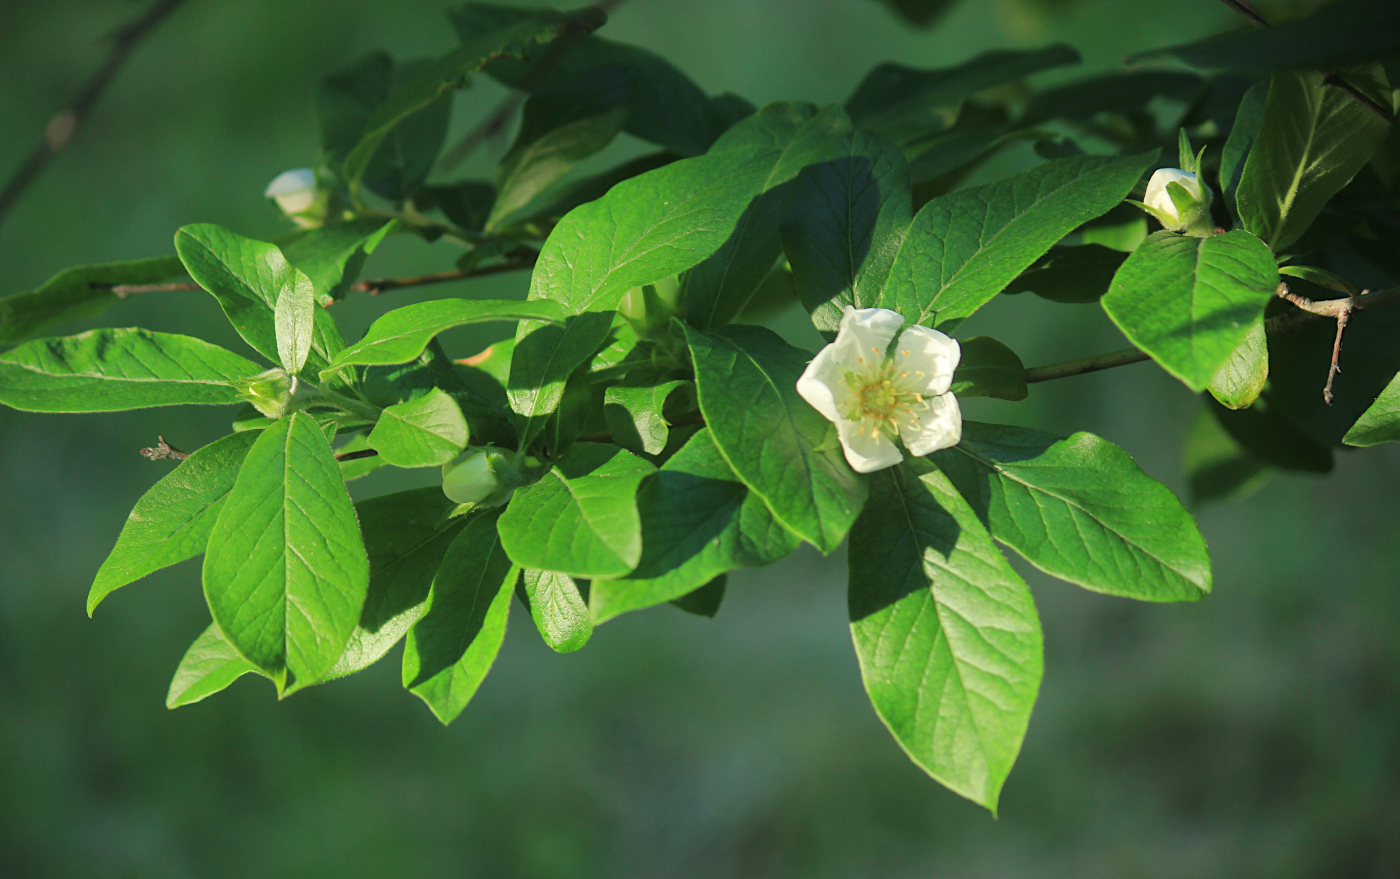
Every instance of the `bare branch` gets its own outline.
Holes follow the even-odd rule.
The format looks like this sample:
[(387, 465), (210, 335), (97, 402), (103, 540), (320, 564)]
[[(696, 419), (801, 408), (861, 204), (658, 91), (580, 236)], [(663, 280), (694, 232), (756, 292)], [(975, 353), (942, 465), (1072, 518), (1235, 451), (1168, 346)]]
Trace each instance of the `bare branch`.
[(91, 76), (70, 105), (53, 116), (47, 126), (43, 137), (0, 192), (0, 222), (27, 188), (35, 181), (53, 157), (63, 149), (87, 119), (96, 103), (131, 53), (151, 31), (186, 0), (158, 0), (144, 15), (114, 32), (112, 50), (103, 65)]

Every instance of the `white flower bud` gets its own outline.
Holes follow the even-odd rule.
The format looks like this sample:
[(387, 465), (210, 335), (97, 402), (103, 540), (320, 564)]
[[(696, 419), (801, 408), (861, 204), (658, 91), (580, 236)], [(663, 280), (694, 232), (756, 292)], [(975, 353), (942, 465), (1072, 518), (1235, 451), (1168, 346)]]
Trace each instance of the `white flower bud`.
[[(1202, 183), (1197, 174), (1174, 168), (1164, 168), (1156, 170), (1149, 180), (1143, 202), (1162, 222), (1165, 227), (1173, 231), (1191, 231), (1200, 226), (1209, 227), (1209, 209), (1213, 195)], [(1178, 183), (1195, 204), (1194, 208), (1183, 212), (1171, 195), (1169, 184)]]
[(264, 192), (265, 197), (274, 199), (282, 211), (289, 216), (295, 217), (310, 210), (315, 206), (318, 196), (316, 177), (314, 171), (308, 168), (299, 168), (284, 172), (273, 179)]
[(499, 480), (494, 472), (487, 453), (475, 450), (457, 464), (450, 464), (444, 467), (443, 492), (451, 500), (459, 504), (478, 503), (491, 497), (499, 488)]

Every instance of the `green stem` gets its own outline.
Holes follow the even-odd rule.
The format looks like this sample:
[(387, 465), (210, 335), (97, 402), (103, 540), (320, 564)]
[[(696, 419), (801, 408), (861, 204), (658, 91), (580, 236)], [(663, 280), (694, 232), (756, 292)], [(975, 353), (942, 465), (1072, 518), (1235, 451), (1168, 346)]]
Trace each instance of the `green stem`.
[(382, 411), (379, 407), (362, 400), (358, 400), (331, 390), (323, 384), (318, 390), (321, 396), (325, 401), (350, 413), (365, 419), (370, 423), (377, 422)]
[(1144, 361), (1150, 359), (1148, 354), (1136, 348), (1130, 348), (1122, 350), (1030, 369), (1026, 371), (1025, 379), (1028, 384), (1079, 375)]

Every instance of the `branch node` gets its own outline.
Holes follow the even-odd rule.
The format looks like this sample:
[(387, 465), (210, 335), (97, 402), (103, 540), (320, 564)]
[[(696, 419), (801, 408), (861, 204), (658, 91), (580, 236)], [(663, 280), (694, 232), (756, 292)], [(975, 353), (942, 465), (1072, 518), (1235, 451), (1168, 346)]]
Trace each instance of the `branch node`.
[(162, 436), (158, 436), (158, 446), (140, 449), (139, 454), (148, 459), (153, 461), (170, 459), (183, 460), (189, 457), (190, 453), (182, 451), (168, 444)]

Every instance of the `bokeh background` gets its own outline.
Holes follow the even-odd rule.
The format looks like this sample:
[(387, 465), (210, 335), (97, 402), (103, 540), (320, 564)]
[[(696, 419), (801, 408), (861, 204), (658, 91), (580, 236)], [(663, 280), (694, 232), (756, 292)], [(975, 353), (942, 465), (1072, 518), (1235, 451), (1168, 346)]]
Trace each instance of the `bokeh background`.
[[(1047, 676), (1020, 760), (1003, 792), (1000, 820), (943, 789), (908, 762), (865, 702), (845, 620), (843, 559), (804, 551), (772, 569), (734, 575), (718, 618), (703, 621), (667, 606), (607, 623), (580, 654), (552, 655), (517, 605), (503, 654), (470, 708), (446, 730), (398, 682), (397, 653), (369, 671), (278, 704), (268, 684), (248, 677), (212, 700), (171, 712), (162, 705), (171, 672), (206, 620), (196, 560), (160, 573), (111, 596), (92, 621), (82, 611), (91, 579), (137, 497), (169, 467), (135, 455), (159, 435), (190, 449), (226, 432), (221, 414), (191, 408), (81, 417), (0, 412), (0, 875), (8, 877), (877, 877), (1392, 877), (1400, 874), (1400, 531), (1400, 458), (1385, 448), (1341, 455), (1330, 478), (1276, 478), (1247, 500), (1200, 511), (1215, 562), (1215, 594), (1193, 606), (1150, 606), (1087, 593), (1023, 568), (1044, 617)], [(177, 226), (209, 220), (261, 237), (286, 230), (260, 190), (280, 170), (311, 163), (317, 146), (309, 99), (322, 74), (375, 47), (409, 58), (451, 46), (442, 0), (190, 0), (131, 59), (87, 126), (0, 228), (0, 293), (20, 291), (71, 265), (168, 253)], [(1112, 69), (1128, 53), (1238, 26), (1217, 0), (963, 0), (934, 30), (913, 31), (872, 0), (630, 0), (604, 33), (664, 53), (711, 92), (734, 91), (759, 104), (778, 99), (840, 100), (876, 62), (945, 66), (987, 49), (1070, 41), (1085, 55), (1084, 73)], [(126, 0), (10, 0), (0, 3), (0, 175), (9, 171), (104, 55), (103, 35), (146, 7)], [(969, 415), (1069, 431), (1090, 429), (1122, 445), (1152, 474), (1184, 494), (1179, 456), (1196, 399), (1149, 364), (1037, 386), (1025, 404), (968, 403)], [(1034, 365), (1123, 346), (1099, 309), (1005, 297), (967, 329), (1004, 338)], [(240, 349), (209, 296), (136, 296), (110, 311), (104, 322), (189, 333)], [(336, 309), (349, 338), (390, 305), (446, 294), (522, 296), (525, 275), (349, 301)], [(453, 253), (404, 238), (390, 241), (367, 265), (368, 277), (449, 268)], [(459, 95), (453, 126), (464, 132), (505, 94), (485, 80)], [(354, 485), (359, 497), (423, 483), (425, 475), (379, 473)], [(452, 176), (485, 176), (509, 143), (499, 141)], [(502, 329), (451, 335), (451, 349), (470, 354)], [(1307, 3), (1259, 2), (1279, 18)]]

